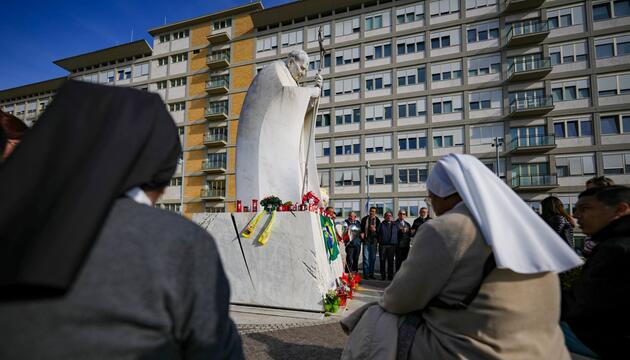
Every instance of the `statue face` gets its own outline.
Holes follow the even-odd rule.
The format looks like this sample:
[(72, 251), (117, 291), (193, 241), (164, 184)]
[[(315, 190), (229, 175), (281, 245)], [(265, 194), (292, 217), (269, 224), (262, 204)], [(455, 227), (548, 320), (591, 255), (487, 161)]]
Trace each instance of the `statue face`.
[(306, 76), (307, 69), (308, 63), (308, 58), (305, 59), (301, 57), (295, 58), (291, 57), (288, 62), (287, 66), (293, 78), (297, 81), (301, 79)]

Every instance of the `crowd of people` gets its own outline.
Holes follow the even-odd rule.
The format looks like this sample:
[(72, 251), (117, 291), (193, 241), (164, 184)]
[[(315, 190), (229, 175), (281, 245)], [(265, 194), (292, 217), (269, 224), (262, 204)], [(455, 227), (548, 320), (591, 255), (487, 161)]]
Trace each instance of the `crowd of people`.
[[(0, 114), (0, 319), (0, 359), (185, 358), (243, 359), (241, 340), (228, 313), (230, 289), (213, 236), (182, 216), (153, 207), (172, 177), (181, 151), (177, 130), (159, 96), (135, 90), (69, 81), (59, 89), (55, 99), (31, 130), (9, 115)], [(535, 213), (509, 187), (474, 156), (449, 153), (436, 162), (426, 182), (435, 219), (431, 219), (427, 208), (420, 209), (419, 217), (410, 223), (401, 209), (395, 221), (388, 211), (381, 222), (374, 207), (360, 220), (351, 212), (345, 222), (346, 264), (349, 271), (358, 272), (361, 252), (364, 278), (374, 279), (376, 257), (379, 253), (381, 279), (391, 281), (378, 302), (364, 306), (341, 321), (349, 336), (342, 359), (570, 359), (570, 352), (594, 359), (624, 359), (630, 357), (630, 210), (630, 189), (603, 177), (592, 179), (579, 195), (572, 217), (558, 198), (551, 196), (542, 202), (542, 215)], [(578, 257), (573, 237), (576, 227), (588, 237)], [(578, 270), (579, 274), (561, 289), (558, 274)]]

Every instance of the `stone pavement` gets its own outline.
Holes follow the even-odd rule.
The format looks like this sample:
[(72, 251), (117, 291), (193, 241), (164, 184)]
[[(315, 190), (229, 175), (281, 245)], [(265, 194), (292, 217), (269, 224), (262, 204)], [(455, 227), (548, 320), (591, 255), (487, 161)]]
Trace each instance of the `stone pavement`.
[(235, 322), (242, 337), (245, 355), (247, 359), (312, 359), (323, 360), (340, 358), (347, 337), (339, 325), (340, 320), (364, 304), (373, 301), (377, 301), (388, 282), (371, 280), (363, 280), (358, 290), (354, 292), (354, 299), (349, 301), (346, 308), (333, 315), (328, 317), (321, 313), (306, 312), (278, 309), (259, 308), (233, 305), (229, 314)]

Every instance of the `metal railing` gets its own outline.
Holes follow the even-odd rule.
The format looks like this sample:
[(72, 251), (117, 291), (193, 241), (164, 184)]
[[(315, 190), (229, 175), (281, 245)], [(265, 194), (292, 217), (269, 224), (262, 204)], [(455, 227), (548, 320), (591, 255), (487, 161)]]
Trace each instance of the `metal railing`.
[(206, 89), (218, 88), (223, 87), (229, 88), (229, 80), (226, 78), (221, 78), (217, 79), (212, 79), (207, 81), (206, 84)]
[(512, 178), (512, 187), (542, 186), (553, 186), (557, 185), (557, 179), (556, 175), (532, 175), (526, 176), (522, 175), (518, 175)]
[(204, 135), (204, 142), (210, 142), (227, 141), (227, 133), (214, 133), (206, 132)]
[(225, 197), (226, 193), (226, 189), (215, 189), (205, 188), (201, 190), (201, 197), (204, 198), (208, 198)]
[(210, 115), (214, 115), (227, 114), (228, 112), (228, 106), (223, 104), (211, 104), (207, 106), (205, 112), (206, 116)]
[(230, 59), (230, 53), (228, 52), (217, 52), (207, 56), (207, 63), (211, 63), (224, 60), (229, 61)]
[(226, 168), (226, 163), (227, 163), (225, 159), (207, 159), (202, 162), (202, 168), (203, 170), (224, 169)]
[(551, 69), (551, 61), (548, 57), (540, 59), (533, 60), (529, 59), (525, 60), (516, 60), (509, 66), (508, 71), (508, 78), (515, 74), (531, 71), (538, 70), (544, 70)]
[(539, 135), (535, 136), (517, 137), (510, 141), (509, 148), (510, 151), (514, 150), (518, 148), (536, 147), (547, 146), (551, 146), (555, 145), (555, 135)]
[(517, 23), (511, 24), (508, 30), (506, 37), (508, 44), (512, 38), (516, 36), (522, 36), (540, 33), (546, 32), (549, 30), (548, 23), (544, 21), (536, 19), (537, 20), (530, 20)]
[(522, 111), (539, 109), (549, 107), (553, 107), (553, 98), (550, 96), (546, 96), (544, 97), (538, 97), (521, 99), (517, 99), (513, 100), (510, 104), (510, 113), (513, 113), (517, 111)]

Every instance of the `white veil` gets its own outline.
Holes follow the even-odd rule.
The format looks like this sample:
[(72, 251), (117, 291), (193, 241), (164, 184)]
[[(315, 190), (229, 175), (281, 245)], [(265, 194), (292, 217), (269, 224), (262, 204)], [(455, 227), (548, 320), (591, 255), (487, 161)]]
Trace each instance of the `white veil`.
[(427, 182), (427, 187), (430, 192), (440, 197), (446, 197), (457, 192), (471, 213), (480, 229), (488, 245), (492, 247), (496, 262), (498, 268), (508, 268), (517, 273), (530, 274), (545, 272), (562, 272), (582, 264), (581, 260), (576, 254), (546, 223), (540, 216), (530, 209), (519, 196), (475, 157), (470, 155), (450, 154), (441, 158), (433, 168)]

